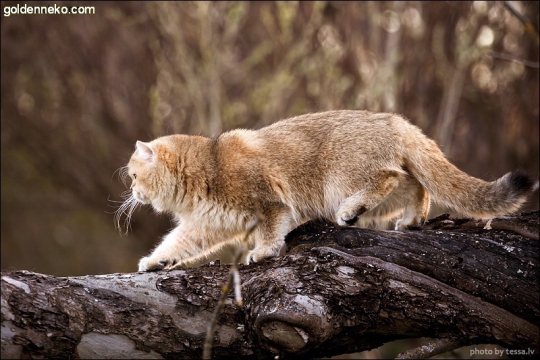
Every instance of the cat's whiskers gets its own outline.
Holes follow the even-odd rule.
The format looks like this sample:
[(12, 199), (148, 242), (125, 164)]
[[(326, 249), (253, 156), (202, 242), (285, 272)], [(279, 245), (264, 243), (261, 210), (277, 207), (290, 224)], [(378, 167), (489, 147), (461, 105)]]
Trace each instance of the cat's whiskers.
[(130, 222), (132, 218), (132, 214), (133, 214), (135, 210), (140, 204), (132, 195), (131, 191), (127, 190), (122, 193), (121, 195), (125, 200), (118, 208), (115, 212), (114, 220), (117, 228), (122, 233), (121, 218), (124, 213), (126, 216), (124, 223), (126, 230), (124, 234), (128, 234), (130, 227)]
[(119, 173), (119, 177), (124, 185), (125, 186), (127, 187), (127, 180), (129, 177), (128, 170), (128, 166), (124, 166), (118, 169)]

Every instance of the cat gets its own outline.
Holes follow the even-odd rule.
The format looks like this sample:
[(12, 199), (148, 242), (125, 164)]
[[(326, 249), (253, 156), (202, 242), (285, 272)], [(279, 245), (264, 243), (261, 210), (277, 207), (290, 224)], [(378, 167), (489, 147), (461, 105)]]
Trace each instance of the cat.
[(278, 255), (284, 246), (285, 235), (296, 226), (311, 219), (323, 217), (334, 221), (341, 226), (365, 226), (394, 218), (396, 231), (421, 226), (426, 219), (431, 199), (469, 217), (487, 219), (517, 211), (533, 190), (533, 179), (521, 170), (508, 173), (496, 181), (488, 182), (467, 175), (449, 162), (434, 141), (426, 137), (421, 130), (399, 115), (355, 110), (339, 110), (302, 115), (283, 120), (258, 130), (239, 129), (226, 132), (215, 138), (183, 135), (164, 136), (147, 143), (139, 141), (125, 171), (132, 179), (131, 194), (118, 211), (119, 215), (126, 211), (128, 219), (139, 204), (152, 205), (156, 211), (175, 215), (177, 225), (150, 255), (141, 259), (138, 266), (139, 271), (147, 271), (198, 266), (216, 259), (230, 263), (236, 249), (241, 243), (244, 231), (259, 211), (262, 216), (249, 241), (241, 260), (247, 264)]

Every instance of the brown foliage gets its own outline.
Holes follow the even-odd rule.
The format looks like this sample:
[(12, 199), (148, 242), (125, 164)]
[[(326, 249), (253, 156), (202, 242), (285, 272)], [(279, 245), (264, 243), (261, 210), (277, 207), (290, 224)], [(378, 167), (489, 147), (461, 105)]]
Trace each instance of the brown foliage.
[[(488, 55), (491, 51), (538, 63), (538, 42), (526, 32), (524, 24), (499, 2), (460, 3), (379, 2), (267, 2), (91, 3), (96, 9), (96, 15), (12, 15), (2, 19), (1, 139), (2, 155), (2, 268), (13, 267), (65, 275), (128, 271), (169, 226), (168, 220), (145, 211), (137, 212), (130, 237), (121, 239), (113, 229), (111, 200), (120, 201), (119, 194), (126, 189), (113, 173), (127, 162), (136, 140), (149, 140), (157, 136), (178, 132), (211, 135), (236, 127), (260, 127), (290, 115), (333, 109), (361, 109), (397, 112), (405, 115), (438, 141), (453, 162), (469, 174), (491, 180), (518, 166), (538, 175), (538, 69)], [(534, 23), (538, 23), (538, 2), (515, 4)], [(538, 208), (538, 199), (532, 200), (529, 208)]]

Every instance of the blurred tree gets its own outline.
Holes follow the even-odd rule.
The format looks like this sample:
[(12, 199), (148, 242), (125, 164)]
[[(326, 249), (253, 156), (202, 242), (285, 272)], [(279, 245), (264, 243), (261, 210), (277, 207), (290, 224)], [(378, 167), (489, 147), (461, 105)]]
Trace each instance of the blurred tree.
[[(149, 140), (157, 136), (179, 132), (212, 136), (235, 127), (258, 128), (291, 115), (333, 109), (365, 109), (375, 111), (391, 111), (404, 114), (439, 142), (452, 162), (469, 174), (490, 180), (520, 166), (538, 177), (538, 97), (538, 36), (529, 36), (530, 30), (503, 2), (469, 2), (113, 2), (101, 3), (69, 2), (61, 4), (95, 6), (95, 15), (10, 15), (1, 22), (1, 94), (2, 268), (21, 268), (58, 275), (135, 271), (137, 258), (145, 254), (170, 225), (168, 218), (155, 216), (147, 209), (136, 212), (129, 237), (120, 237), (113, 226), (111, 213), (125, 188), (113, 174), (127, 162), (136, 140)], [(534, 24), (538, 24), (539, 2), (511, 2), (516, 10)], [(527, 208), (538, 208), (538, 193)], [(2, 8), (18, 3), (2, 2)], [(44, 4), (30, 1), (29, 6)]]

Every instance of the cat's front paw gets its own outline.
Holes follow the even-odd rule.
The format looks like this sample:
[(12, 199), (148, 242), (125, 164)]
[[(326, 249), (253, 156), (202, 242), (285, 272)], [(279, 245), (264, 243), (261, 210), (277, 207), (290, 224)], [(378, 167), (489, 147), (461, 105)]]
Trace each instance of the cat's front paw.
[(142, 258), (139, 262), (138, 267), (138, 271), (141, 272), (152, 271), (156, 271), (161, 270), (171, 265), (174, 265), (172, 261), (168, 259), (153, 258), (150, 256)]

